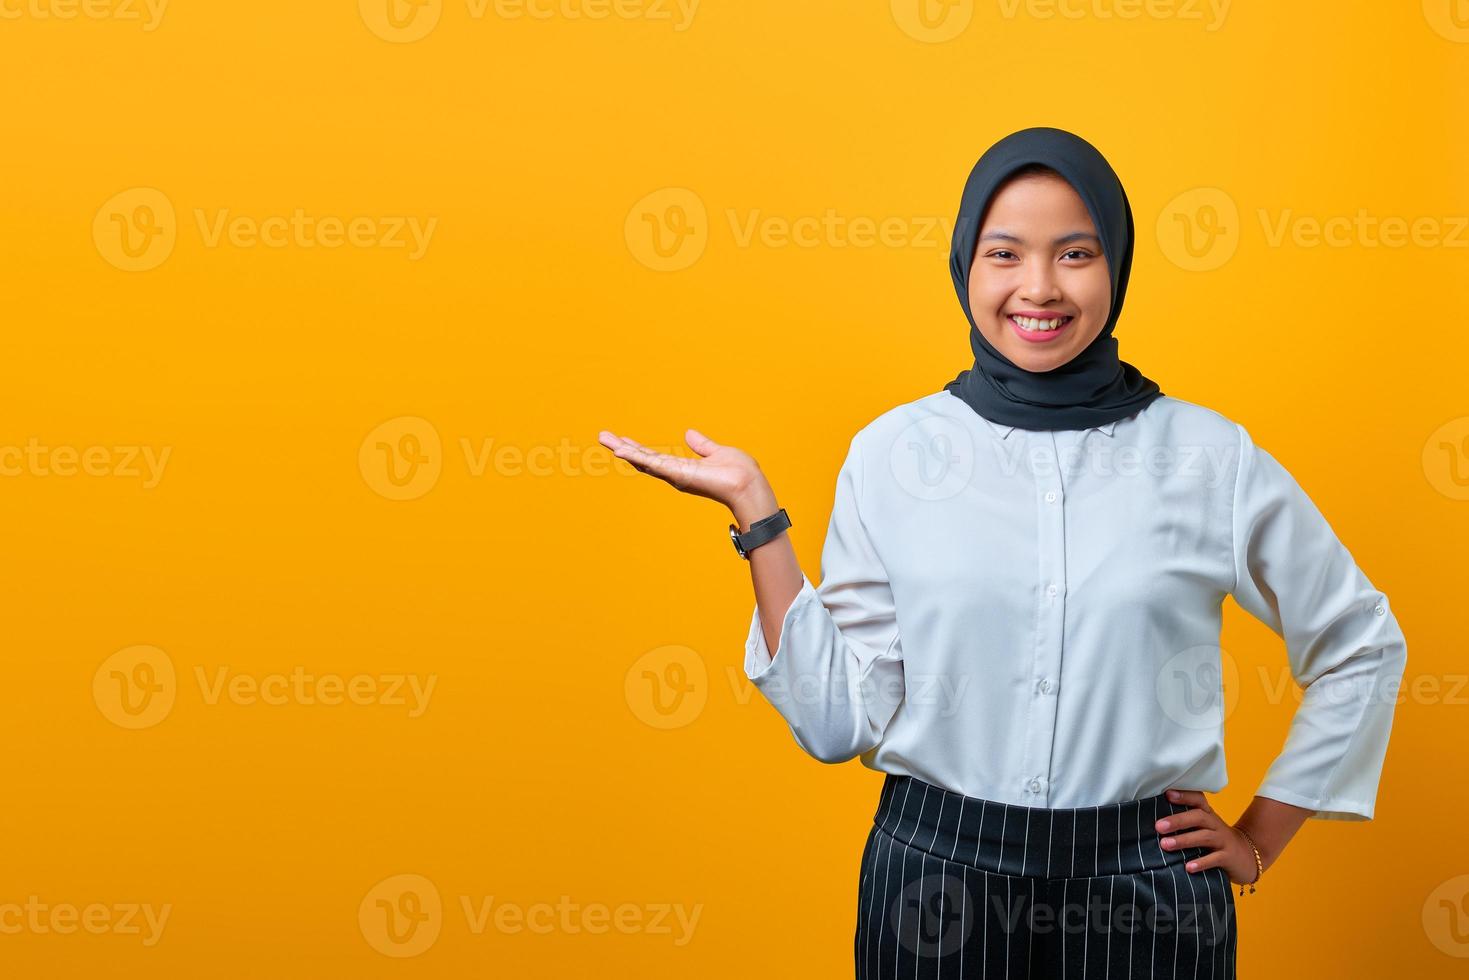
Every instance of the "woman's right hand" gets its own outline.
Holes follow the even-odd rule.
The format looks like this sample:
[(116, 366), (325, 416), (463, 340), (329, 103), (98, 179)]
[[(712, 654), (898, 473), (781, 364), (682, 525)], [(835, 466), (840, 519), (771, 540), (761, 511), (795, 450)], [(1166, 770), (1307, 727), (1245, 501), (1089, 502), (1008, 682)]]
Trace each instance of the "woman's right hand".
[(762, 495), (762, 488), (768, 488), (764, 475), (755, 459), (747, 453), (735, 447), (718, 444), (691, 427), (685, 434), (686, 443), (699, 455), (695, 458), (677, 456), (648, 449), (632, 439), (602, 429), (598, 440), (618, 457), (632, 464), (638, 471), (660, 479), (682, 492), (717, 500), (738, 514), (742, 503)]

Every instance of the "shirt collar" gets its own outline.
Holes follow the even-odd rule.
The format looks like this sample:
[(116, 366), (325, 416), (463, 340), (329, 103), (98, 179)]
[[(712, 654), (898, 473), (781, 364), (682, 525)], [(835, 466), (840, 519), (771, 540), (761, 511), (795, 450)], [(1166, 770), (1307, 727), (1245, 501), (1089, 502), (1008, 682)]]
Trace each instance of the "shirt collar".
[[(1016, 427), (997, 423), (984, 416), (980, 416), (985, 422), (996, 434), (1002, 440), (1008, 437)], [(1097, 428), (1110, 438), (1118, 421), (1114, 420), (1099, 426), (1088, 427), (1087, 432)]]

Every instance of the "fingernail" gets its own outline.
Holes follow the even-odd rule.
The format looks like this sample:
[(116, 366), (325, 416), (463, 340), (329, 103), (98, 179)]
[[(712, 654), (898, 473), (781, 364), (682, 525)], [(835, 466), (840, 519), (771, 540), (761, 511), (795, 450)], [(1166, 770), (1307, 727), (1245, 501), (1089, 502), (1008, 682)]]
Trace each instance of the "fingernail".
[(1170, 790), (1168, 793), (1168, 797), (1171, 799), (1177, 799), (1178, 795), (1177, 791)]
[(1174, 845), (1176, 839), (1169, 837), (1165, 837), (1162, 841), (1163, 846), (1170, 847)]
[(1165, 830), (1169, 829), (1170, 825), (1167, 820), (1159, 821), (1158, 828), (1161, 830)]
[(1197, 864), (1193, 862), (1189, 862), (1187, 866), (1188, 871), (1193, 871), (1197, 870)]

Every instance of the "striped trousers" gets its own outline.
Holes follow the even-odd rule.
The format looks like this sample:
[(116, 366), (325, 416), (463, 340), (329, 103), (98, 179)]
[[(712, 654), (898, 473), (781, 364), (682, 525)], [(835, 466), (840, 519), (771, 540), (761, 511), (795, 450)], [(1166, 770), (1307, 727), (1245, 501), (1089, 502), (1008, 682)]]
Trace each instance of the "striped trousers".
[(1227, 874), (1219, 867), (1188, 873), (1184, 863), (1207, 852), (1201, 848), (1163, 849), (1154, 821), (1189, 808), (1160, 796), (1092, 807), (1052, 809), (1012, 805), (959, 795), (910, 776), (887, 774), (862, 857), (854, 948), (857, 980), (962, 978), (1064, 980), (1183, 977), (1192, 980), (1235, 980), (1236, 908)]

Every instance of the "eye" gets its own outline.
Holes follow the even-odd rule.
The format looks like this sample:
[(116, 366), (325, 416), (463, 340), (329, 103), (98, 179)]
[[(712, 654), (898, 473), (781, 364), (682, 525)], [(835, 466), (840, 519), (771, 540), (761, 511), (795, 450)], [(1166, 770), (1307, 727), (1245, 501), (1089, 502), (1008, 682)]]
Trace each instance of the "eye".
[(1083, 259), (1092, 257), (1090, 253), (1083, 249), (1072, 249), (1063, 254), (1063, 257), (1068, 256), (1075, 255)]
[(1000, 249), (990, 253), (990, 257), (995, 257), (997, 258), (1005, 256), (1009, 256), (1013, 257), (1013, 253), (1008, 250)]

